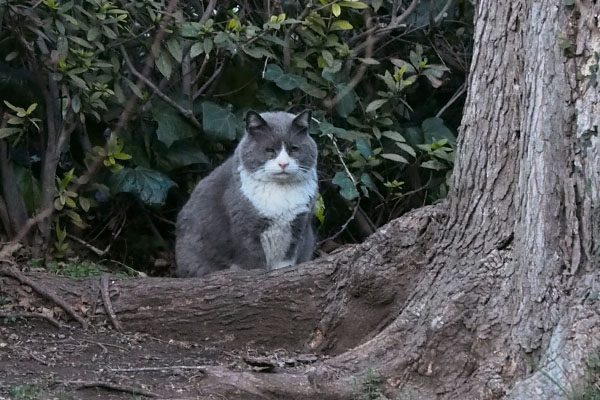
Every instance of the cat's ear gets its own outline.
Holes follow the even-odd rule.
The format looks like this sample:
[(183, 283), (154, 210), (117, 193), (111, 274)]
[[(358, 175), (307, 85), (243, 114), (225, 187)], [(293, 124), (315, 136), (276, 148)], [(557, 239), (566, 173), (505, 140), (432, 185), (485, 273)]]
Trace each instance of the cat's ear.
[(295, 117), (292, 123), (292, 125), (298, 129), (298, 133), (307, 133), (310, 125), (311, 117), (312, 113), (311, 110), (305, 110), (299, 114)]
[(246, 129), (248, 133), (255, 132), (261, 128), (267, 127), (268, 126), (267, 122), (256, 112), (251, 110), (247, 112), (245, 120), (246, 120)]

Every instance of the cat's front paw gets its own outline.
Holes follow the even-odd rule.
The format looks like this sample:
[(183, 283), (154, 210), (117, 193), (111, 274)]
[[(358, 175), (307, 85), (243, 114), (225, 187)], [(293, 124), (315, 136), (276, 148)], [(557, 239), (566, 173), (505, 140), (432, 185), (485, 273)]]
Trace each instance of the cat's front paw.
[(282, 268), (294, 265), (294, 262), (290, 260), (284, 260), (274, 264), (272, 268), (273, 270)]

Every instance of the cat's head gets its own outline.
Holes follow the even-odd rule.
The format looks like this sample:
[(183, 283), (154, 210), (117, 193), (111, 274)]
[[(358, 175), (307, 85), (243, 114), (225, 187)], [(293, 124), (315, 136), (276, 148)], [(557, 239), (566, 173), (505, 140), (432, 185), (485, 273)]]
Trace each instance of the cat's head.
[(246, 116), (246, 133), (238, 148), (242, 166), (257, 179), (265, 181), (288, 182), (300, 181), (312, 176), (317, 162), (317, 146), (308, 131), (312, 113), (308, 110), (296, 115), (285, 112), (268, 112), (259, 114), (250, 110)]

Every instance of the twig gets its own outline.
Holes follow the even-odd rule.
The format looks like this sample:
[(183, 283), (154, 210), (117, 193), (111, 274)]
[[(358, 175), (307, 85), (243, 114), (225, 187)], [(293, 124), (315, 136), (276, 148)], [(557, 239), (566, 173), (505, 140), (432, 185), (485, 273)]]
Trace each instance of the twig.
[[(396, 17), (396, 13), (393, 13), (392, 19), (390, 23), (386, 27), (378, 29), (374, 28), (369, 29), (352, 40), (358, 40), (362, 39), (365, 35), (369, 35), (373, 34), (376, 42), (386, 33), (393, 30), (399, 28), (402, 23), (416, 10), (420, 0), (413, 0), (407, 8), (400, 16)], [(353, 53), (358, 54), (368, 45), (364, 42), (353, 48)]]
[(164, 367), (149, 367), (127, 368), (118, 368), (114, 369), (109, 367), (109, 372), (147, 372), (167, 370), (198, 370), (203, 371), (208, 368), (205, 366), (166, 366)]
[(101, 294), (104, 306), (110, 321), (117, 332), (123, 333), (123, 329), (119, 322), (113, 309), (109, 294), (108, 283), (108, 276), (104, 274), (101, 278)]
[(210, 0), (208, 5), (203, 14), (199, 22), (200, 24), (204, 24), (211, 16), (215, 8), (217, 1), (215, 0)]
[(32, 352), (28, 352), (28, 355), (35, 360), (46, 366), (48, 366), (52, 364), (42, 358), (38, 356)]
[(47, 315), (41, 313), (25, 312), (20, 312), (10, 313), (0, 312), (0, 318), (36, 318), (43, 319), (54, 325), (58, 329), (62, 329), (63, 325), (53, 318)]
[(68, 237), (73, 240), (83, 245), (97, 255), (102, 257), (103, 256), (110, 250), (111, 244), (110, 244), (103, 250), (101, 250), (87, 242), (71, 234), (67, 234)]
[(193, 98), (195, 100), (205, 92), (208, 88), (222, 72), (224, 67), (226, 63), (224, 61), (213, 73), (209, 79), (194, 93)]
[(93, 387), (100, 387), (112, 390), (129, 393), (142, 395), (144, 396), (156, 398), (160, 397), (160, 395), (143, 389), (125, 385), (108, 382), (100, 381), (66, 381), (60, 380), (56, 382), (65, 385), (77, 385), (76, 390)]
[[(54, 208), (51, 200), (48, 204), (42, 204), (41, 209), (36, 216), (28, 219), (24, 225), (8, 244), (2, 249), (1, 253), (10, 252), (7, 246), (11, 247), (22, 240), (29, 232), (33, 227), (52, 215)], [(137, 97), (132, 95), (126, 105), (118, 120), (114, 133), (116, 137), (125, 126), (137, 101)], [(161, 42), (164, 36), (166, 23), (168, 23), (172, 12), (178, 4), (178, 0), (170, 0), (167, 7), (166, 13), (167, 17), (163, 19), (153, 42), (153, 46)], [(55, 127), (54, 114), (50, 112), (53, 102), (53, 97), (48, 95), (47, 91), (44, 91), (44, 96), (47, 107), (47, 123), (49, 128), (49, 132), (55, 132)], [(89, 166), (86, 174), (90, 178), (99, 172), (103, 164), (105, 157), (99, 157)], [(21, 34), (18, 38), (21, 42), (23, 46), (30, 55), (33, 62), (36, 59), (33, 47)], [(153, 58), (151, 55), (146, 61), (141, 75), (144, 77), (150, 73), (153, 62)], [(43, 40), (38, 38), (37, 42), (42, 52), (46, 54), (49, 52)], [(55, 169), (49, 187), (53, 199), (54, 187)], [(77, 193), (83, 183), (76, 182), (70, 190)], [(143, 88), (141, 77), (136, 84), (139, 88)], [(51, 78), (48, 84), (55, 84)], [(87, 323), (82, 320), (86, 327)]]
[(41, 284), (33, 281), (12, 267), (4, 267), (0, 268), (0, 275), (11, 277), (17, 280), (22, 284), (28, 285), (35, 291), (43, 297), (59, 305), (64, 311), (78, 322), (83, 327), (84, 331), (88, 326), (87, 322), (81, 317), (75, 313), (75, 312), (65, 301), (52, 291)]
[[(287, 72), (289, 70), (291, 58), (290, 55), (291, 33), (295, 30), (297, 26), (296, 24), (293, 24), (286, 29), (284, 40), (285, 44), (283, 49), (284, 55), (284, 68)], [(296, 19), (302, 22), (306, 16), (310, 13), (311, 9), (308, 5)]]
[(453, 95), (445, 105), (440, 109), (436, 115), (438, 118), (466, 91), (466, 83), (468, 80), (467, 78), (459, 88)]
[(134, 75), (147, 86), (159, 97), (164, 101), (174, 108), (180, 113), (184, 116), (197, 128), (202, 129), (202, 125), (200, 123), (196, 118), (192, 110), (184, 108), (178, 104), (165, 94), (151, 81), (143, 74), (138, 71), (137, 70), (131, 61), (124, 46), (121, 45), (120, 48), (121, 53), (128, 67), (132, 73)]
[(361, 201), (357, 200), (356, 204), (352, 213), (352, 214), (337, 232), (332, 236), (319, 242), (318, 242), (316, 247), (319, 247), (324, 243), (330, 240), (334, 240), (341, 234), (346, 230), (351, 221), (355, 219), (357, 211), (358, 211), (360, 202)]
[[(355, 88), (362, 79), (368, 67), (366, 63), (360, 65), (358, 70), (348, 84), (331, 100), (324, 100), (324, 105), (328, 108), (333, 108), (343, 98)], [(371, 58), (373, 51), (373, 47), (377, 39), (370, 33), (367, 38), (365, 44), (366, 49), (365, 52), (365, 58)], [(365, 14), (365, 19), (367, 28), (370, 28), (370, 19), (368, 14)]]
[(104, 346), (113, 347), (124, 351), (128, 351), (130, 350), (126, 348), (121, 346), (109, 343), (103, 343), (91, 340), (85, 339), (80, 339), (80, 340), (94, 344), (98, 345), (104, 349), (106, 349), (106, 347)]

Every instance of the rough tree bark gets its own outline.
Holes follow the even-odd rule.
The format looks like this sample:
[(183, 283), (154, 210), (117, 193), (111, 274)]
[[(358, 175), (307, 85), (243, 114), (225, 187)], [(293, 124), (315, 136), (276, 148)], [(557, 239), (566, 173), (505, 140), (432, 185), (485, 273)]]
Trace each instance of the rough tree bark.
[[(206, 389), (232, 398), (345, 399), (352, 398), (351, 379), (374, 367), (384, 378), (385, 393), (391, 398), (411, 391), (413, 399), (561, 399), (574, 394), (586, 380), (586, 358), (600, 352), (600, 318), (597, 300), (600, 250), (600, 142), (597, 133), (600, 115), (600, 95), (596, 86), (588, 86), (594, 51), (600, 51), (599, 5), (590, 0), (577, 1), (571, 8), (559, 0), (511, 1), (480, 0), (477, 5), (474, 54), (451, 194), (446, 204), (420, 209), (385, 226), (364, 243), (303, 266), (266, 275), (257, 273), (216, 275), (207, 279), (114, 281), (110, 289), (119, 293), (112, 303), (125, 329), (180, 336), (226, 338), (232, 347), (249, 343), (324, 351), (334, 356), (298, 374), (235, 373), (220, 367), (206, 371)], [(54, 285), (74, 301), (91, 301), (90, 281), (61, 281)], [(571, 42), (571, 53), (562, 50)], [(162, 322), (149, 325), (148, 318)]]

